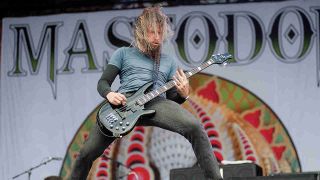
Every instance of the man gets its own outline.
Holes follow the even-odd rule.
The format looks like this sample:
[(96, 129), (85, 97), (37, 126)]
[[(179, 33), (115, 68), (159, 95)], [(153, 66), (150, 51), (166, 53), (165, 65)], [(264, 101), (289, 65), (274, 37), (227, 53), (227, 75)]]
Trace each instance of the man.
[[(173, 79), (176, 83), (175, 87), (171, 89), (161, 96), (158, 97), (145, 104), (145, 108), (157, 111), (152, 117), (140, 119), (136, 125), (155, 126), (181, 134), (188, 139), (192, 146), (201, 168), (203, 169), (207, 178), (217, 180), (221, 178), (217, 161), (212, 152), (212, 148), (206, 133), (199, 120), (195, 119), (193, 115), (179, 105), (187, 99), (189, 94), (189, 83), (185, 75), (181, 69), (177, 70), (177, 66), (171, 57), (161, 52), (162, 45), (170, 33), (167, 16), (162, 13), (160, 7), (146, 8), (138, 18), (135, 24), (134, 33), (135, 38), (133, 47), (122, 47), (115, 51), (104, 71), (98, 83), (98, 91), (102, 97), (106, 98), (108, 102), (114, 105), (125, 105), (128, 96), (136, 91), (146, 83), (152, 81), (153, 83), (153, 88), (160, 86)], [(89, 137), (76, 160), (72, 174), (72, 179), (85, 179), (89, 171), (93, 161), (102, 154), (106, 147), (110, 145), (115, 138), (113, 137), (104, 136), (100, 131), (97, 124), (91, 131)], [(111, 85), (117, 75), (119, 75), (121, 85), (117, 92), (111, 91)]]

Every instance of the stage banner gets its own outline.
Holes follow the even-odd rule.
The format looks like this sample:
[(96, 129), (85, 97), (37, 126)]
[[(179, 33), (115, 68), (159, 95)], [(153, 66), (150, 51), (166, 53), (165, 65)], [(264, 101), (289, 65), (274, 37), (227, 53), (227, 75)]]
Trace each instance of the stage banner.
[[(320, 136), (320, 17), (320, 4), (318, 0), (294, 1), (165, 7), (164, 11), (170, 18), (174, 33), (164, 45), (163, 52), (173, 56), (181, 68), (188, 70), (205, 62), (214, 54), (229, 52), (233, 57), (230, 64), (226, 66), (212, 65), (190, 79), (192, 93), (190, 97), (182, 106), (192, 113), (204, 126), (213, 148), (213, 152), (220, 162), (242, 160), (249, 160), (261, 166), (265, 175), (285, 172), (320, 171), (320, 144), (317, 140)], [(96, 113), (104, 99), (97, 94), (97, 83), (105, 66), (113, 53), (119, 47), (130, 46), (133, 38), (132, 27), (137, 16), (142, 12), (142, 9), (119, 10), (10, 18), (2, 19), (0, 106), (0, 157), (2, 161), (0, 171), (0, 179), (26, 179), (29, 175), (31, 179), (43, 179), (50, 176), (69, 177), (72, 166), (92, 126), (96, 121)], [(156, 178), (169, 179), (170, 169), (194, 166), (196, 162), (191, 146), (182, 136), (162, 129), (149, 127), (136, 127), (130, 134), (114, 142), (94, 163), (89, 177), (110, 179), (122, 177), (152, 179)], [(115, 91), (119, 85), (118, 78), (112, 87)]]

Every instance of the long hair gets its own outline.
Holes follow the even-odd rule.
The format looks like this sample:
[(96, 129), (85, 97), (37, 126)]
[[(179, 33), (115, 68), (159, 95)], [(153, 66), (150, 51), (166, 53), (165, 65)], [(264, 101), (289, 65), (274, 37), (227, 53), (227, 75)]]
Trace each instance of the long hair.
[(156, 54), (160, 55), (161, 47), (154, 49), (152, 47), (149, 43), (147, 39), (147, 34), (148, 28), (152, 28), (155, 32), (159, 31), (159, 27), (162, 32), (162, 42), (165, 41), (172, 32), (169, 25), (169, 18), (161, 11), (161, 7), (159, 6), (155, 6), (153, 7), (149, 7), (144, 9), (142, 13), (137, 19), (135, 23), (134, 30), (134, 46), (135, 46), (141, 51), (146, 54), (154, 57), (155, 53)]

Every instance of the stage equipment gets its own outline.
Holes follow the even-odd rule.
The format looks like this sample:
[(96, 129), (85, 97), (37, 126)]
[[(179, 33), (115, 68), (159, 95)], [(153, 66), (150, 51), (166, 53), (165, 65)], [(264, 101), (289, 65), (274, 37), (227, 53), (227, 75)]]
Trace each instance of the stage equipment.
[(41, 163), (36, 166), (32, 167), (29, 169), (23, 172), (18, 174), (19, 175), (15, 175), (15, 176), (11, 178), (14, 179), (15, 179), (21, 176), (21, 175), (28, 174), (28, 180), (30, 180), (32, 171), (42, 166), (42, 165), (46, 165), (48, 163), (52, 161), (60, 161), (64, 159), (60, 157), (46, 157)]
[[(262, 171), (261, 167), (253, 163), (245, 163), (241, 164), (234, 164), (222, 165), (220, 166), (220, 170), (222, 170), (223, 178), (226, 179), (233, 177), (251, 177), (262, 176)], [(205, 180), (204, 174), (200, 167), (195, 166), (197, 167), (186, 168), (172, 169), (170, 172), (170, 180)]]
[(320, 180), (319, 172), (308, 172), (306, 173), (298, 173), (282, 174), (278, 174), (270, 176), (252, 177), (232, 177), (224, 179), (226, 180)]

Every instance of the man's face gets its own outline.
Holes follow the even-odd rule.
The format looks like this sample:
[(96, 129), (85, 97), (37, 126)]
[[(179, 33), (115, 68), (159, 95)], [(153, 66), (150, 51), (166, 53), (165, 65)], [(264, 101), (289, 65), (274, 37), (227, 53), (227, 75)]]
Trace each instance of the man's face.
[(163, 40), (163, 34), (162, 30), (159, 25), (158, 28), (154, 29), (154, 28), (149, 27), (147, 31), (147, 38), (148, 42), (152, 48), (153, 49), (158, 47), (162, 44)]

